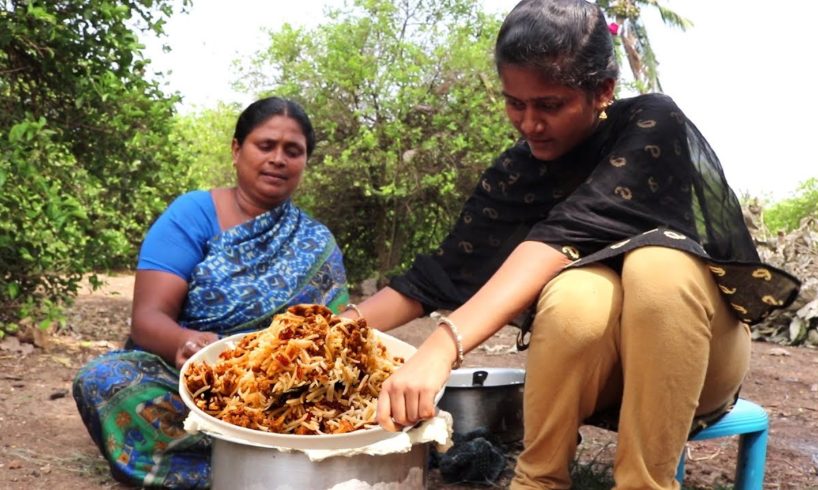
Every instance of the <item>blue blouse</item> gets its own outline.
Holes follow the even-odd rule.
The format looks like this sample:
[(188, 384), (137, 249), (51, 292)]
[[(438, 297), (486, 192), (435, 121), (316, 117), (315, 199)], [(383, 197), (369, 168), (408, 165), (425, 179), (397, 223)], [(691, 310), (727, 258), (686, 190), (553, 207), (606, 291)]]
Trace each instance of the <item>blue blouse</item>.
[(189, 282), (194, 268), (205, 258), (207, 242), (221, 232), (212, 195), (209, 191), (197, 190), (182, 195), (175, 199), (151, 226), (142, 244), (137, 265), (137, 270), (156, 270), (172, 273)]

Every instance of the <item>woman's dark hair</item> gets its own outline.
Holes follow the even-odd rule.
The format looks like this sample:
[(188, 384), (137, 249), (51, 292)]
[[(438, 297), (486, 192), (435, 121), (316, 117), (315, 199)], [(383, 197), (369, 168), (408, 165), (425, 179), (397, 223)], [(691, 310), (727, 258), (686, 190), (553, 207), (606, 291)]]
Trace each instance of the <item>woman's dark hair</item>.
[(285, 116), (297, 121), (306, 139), (307, 147), (307, 156), (310, 156), (315, 146), (315, 135), (313, 127), (307, 114), (299, 104), (291, 100), (274, 96), (255, 101), (246, 108), (238, 117), (233, 137), (241, 147), (248, 134), (273, 116)]
[(498, 71), (505, 65), (518, 65), (537, 69), (545, 79), (556, 83), (589, 91), (595, 90), (607, 79), (617, 79), (618, 68), (614, 55), (612, 37), (602, 11), (598, 6), (583, 0), (523, 0), (515, 6), (505, 19), (498, 35), (495, 47), (495, 61)]

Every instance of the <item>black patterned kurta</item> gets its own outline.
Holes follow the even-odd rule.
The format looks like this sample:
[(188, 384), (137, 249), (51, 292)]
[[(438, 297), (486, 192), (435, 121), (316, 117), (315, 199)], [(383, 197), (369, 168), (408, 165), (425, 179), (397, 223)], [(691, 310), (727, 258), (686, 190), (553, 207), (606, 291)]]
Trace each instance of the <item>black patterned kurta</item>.
[[(723, 295), (739, 319), (751, 325), (762, 320), (773, 310), (789, 305), (797, 295), (801, 283), (786, 272), (761, 263), (743, 219), (739, 203), (726, 182), (719, 160), (704, 138), (669, 97), (654, 93), (618, 101), (607, 110), (609, 116), (586, 141), (556, 161), (544, 162), (533, 157), (524, 139), (506, 151), (484, 173), (449, 235), (432, 255), (419, 255), (408, 272), (391, 280), (391, 287), (421, 302), (426, 310), (458, 308), (485, 283), (520, 242), (530, 240), (547, 243), (574, 261), (567, 267), (578, 267), (601, 261), (618, 268), (624, 253), (642, 246), (662, 246), (687, 251), (706, 260)], [(530, 313), (516, 322), (524, 326), (531, 320)]]

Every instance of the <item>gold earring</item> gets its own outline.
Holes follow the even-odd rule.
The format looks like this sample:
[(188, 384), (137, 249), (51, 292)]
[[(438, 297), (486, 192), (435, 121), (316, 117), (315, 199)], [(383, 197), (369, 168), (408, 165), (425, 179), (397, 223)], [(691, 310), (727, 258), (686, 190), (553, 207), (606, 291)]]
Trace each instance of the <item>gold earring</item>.
[(613, 102), (609, 100), (604, 104), (598, 117), (599, 120), (606, 120), (608, 117), (606, 110), (612, 103)]

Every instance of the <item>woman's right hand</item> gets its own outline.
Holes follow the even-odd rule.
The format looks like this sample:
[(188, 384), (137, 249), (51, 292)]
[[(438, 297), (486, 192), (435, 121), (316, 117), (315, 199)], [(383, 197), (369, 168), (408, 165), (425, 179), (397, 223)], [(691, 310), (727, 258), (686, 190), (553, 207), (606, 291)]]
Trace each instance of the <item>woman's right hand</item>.
[(457, 355), (444, 329), (440, 328), (430, 336), (412, 357), (383, 383), (378, 401), (377, 414), (377, 421), (385, 430), (396, 431), (403, 426), (410, 426), (420, 421), (434, 417), (435, 413), (435, 397), (446, 382), (451, 372), (451, 365)]
[(202, 348), (207, 345), (219, 339), (217, 334), (210, 332), (201, 332), (193, 330), (189, 330), (187, 335), (184, 337), (184, 341), (177, 347), (174, 360), (177, 369), (181, 369), (182, 365), (192, 356)]

